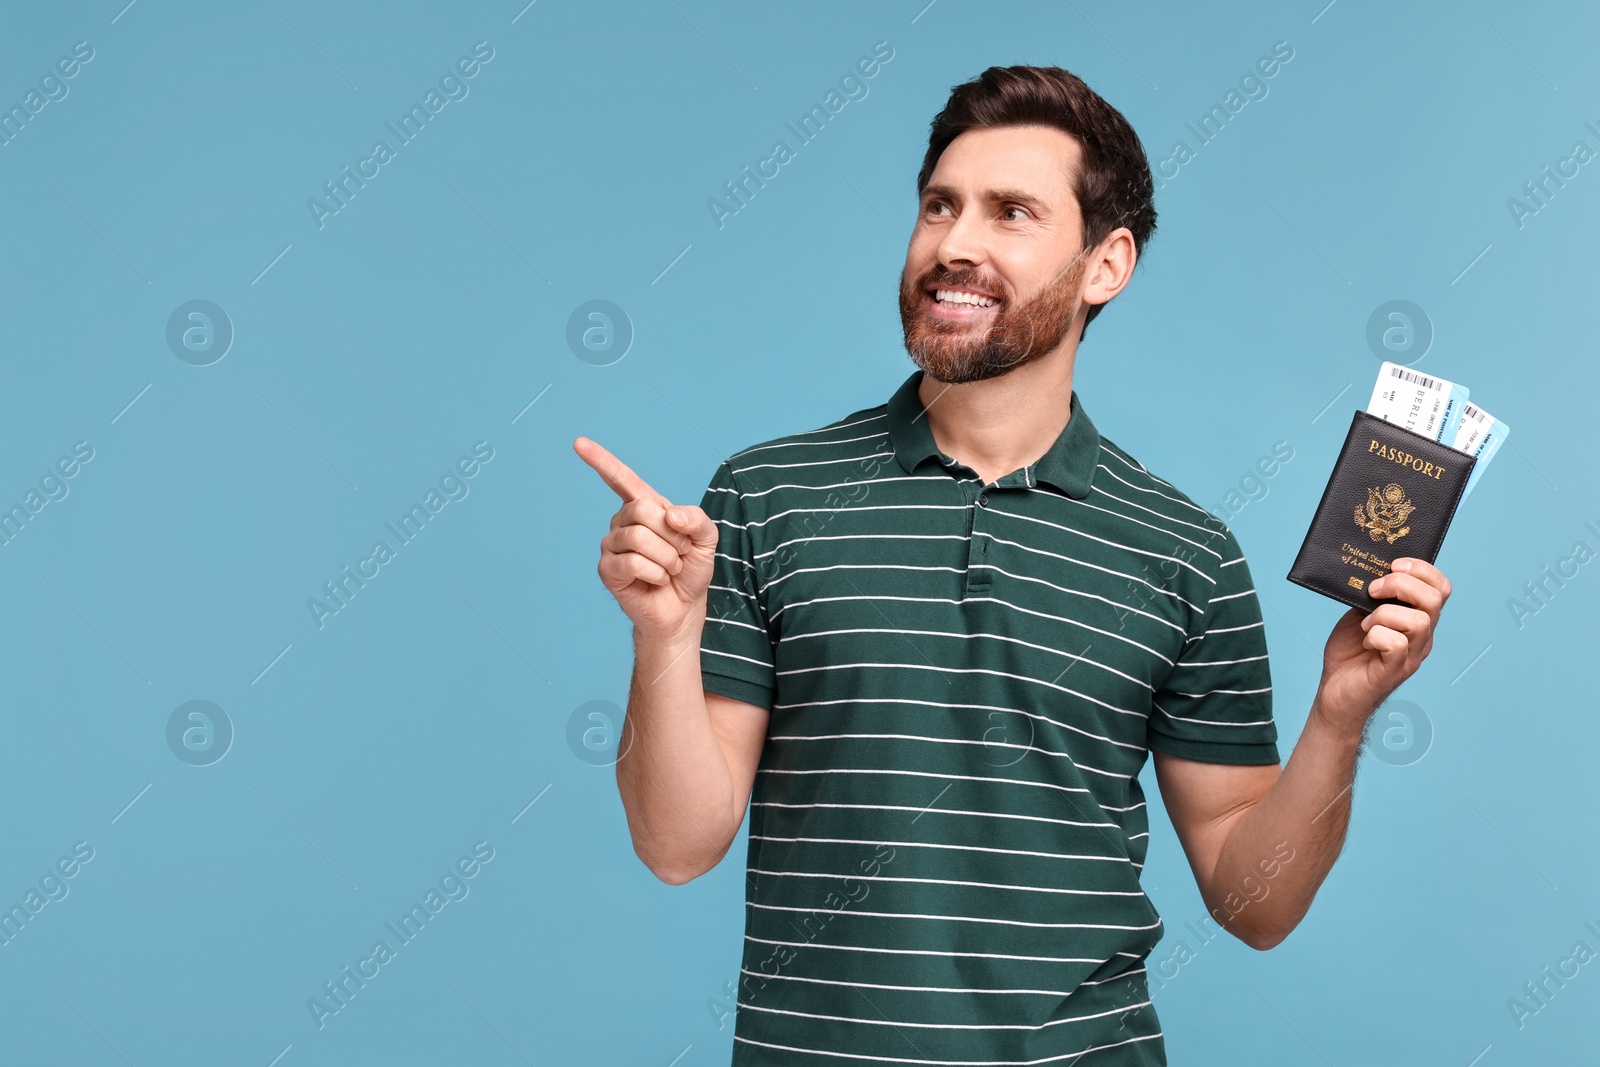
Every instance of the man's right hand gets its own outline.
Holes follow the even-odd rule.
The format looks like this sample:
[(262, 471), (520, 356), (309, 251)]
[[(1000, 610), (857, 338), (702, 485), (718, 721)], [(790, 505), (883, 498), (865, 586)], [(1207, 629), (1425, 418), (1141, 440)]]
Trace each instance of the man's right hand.
[(596, 441), (581, 436), (574, 441), (574, 451), (621, 497), (623, 504), (611, 519), (610, 532), (602, 539), (598, 574), (638, 631), (649, 636), (671, 637), (678, 634), (697, 617), (703, 622), (714, 557), (719, 538), (717, 526), (697, 505), (674, 505)]

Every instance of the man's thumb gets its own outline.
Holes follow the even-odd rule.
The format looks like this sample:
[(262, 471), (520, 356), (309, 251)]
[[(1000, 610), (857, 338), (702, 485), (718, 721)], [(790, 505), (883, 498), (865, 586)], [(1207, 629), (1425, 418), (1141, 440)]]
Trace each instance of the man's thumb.
[(688, 535), (697, 547), (715, 547), (719, 539), (717, 527), (701, 509), (681, 506), (676, 506), (668, 509), (667, 517), (672, 526)]

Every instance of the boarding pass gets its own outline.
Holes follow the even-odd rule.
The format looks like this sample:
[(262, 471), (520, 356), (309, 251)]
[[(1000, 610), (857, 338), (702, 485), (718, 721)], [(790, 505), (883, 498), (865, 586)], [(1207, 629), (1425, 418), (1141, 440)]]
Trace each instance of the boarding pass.
[(1509, 434), (1508, 426), (1469, 400), (1466, 386), (1387, 361), (1382, 364), (1367, 407), (1368, 413), (1475, 457), (1477, 461), (1462, 496), (1464, 500)]

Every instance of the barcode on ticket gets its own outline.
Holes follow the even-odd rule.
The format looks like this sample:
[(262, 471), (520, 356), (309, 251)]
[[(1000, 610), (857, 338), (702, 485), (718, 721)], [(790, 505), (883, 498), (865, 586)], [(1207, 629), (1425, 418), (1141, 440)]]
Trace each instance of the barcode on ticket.
[(1443, 388), (1440, 381), (1419, 373), (1389, 363), (1388, 370), (1392, 375), (1402, 381), (1431, 390), (1437, 390)]

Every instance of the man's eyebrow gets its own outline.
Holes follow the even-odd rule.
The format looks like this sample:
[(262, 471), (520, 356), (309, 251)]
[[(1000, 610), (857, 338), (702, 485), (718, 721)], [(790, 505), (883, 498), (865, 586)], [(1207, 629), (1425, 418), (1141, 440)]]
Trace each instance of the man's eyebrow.
[[(1022, 190), (1013, 188), (986, 189), (981, 198), (991, 203), (1014, 202), (1027, 206), (1037, 214), (1046, 214), (1048, 209), (1044, 203), (1036, 197)], [(931, 196), (954, 200), (961, 200), (960, 194), (953, 187), (937, 184), (930, 184), (924, 188), (920, 198), (924, 201)]]

